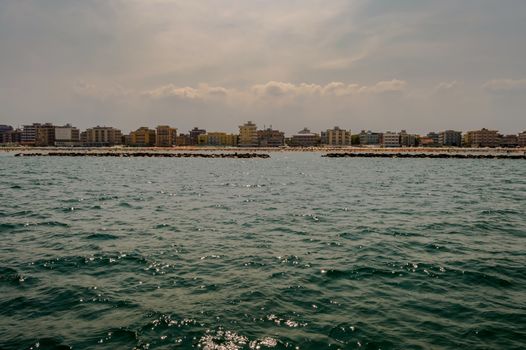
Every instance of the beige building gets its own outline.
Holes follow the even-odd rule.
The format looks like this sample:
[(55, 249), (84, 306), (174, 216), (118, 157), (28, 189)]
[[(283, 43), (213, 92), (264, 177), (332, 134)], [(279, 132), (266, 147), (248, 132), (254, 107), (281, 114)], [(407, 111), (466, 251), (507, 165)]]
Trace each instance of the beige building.
[(177, 129), (166, 125), (161, 125), (156, 128), (156, 140), (155, 145), (158, 147), (172, 147), (176, 142), (177, 133)]
[(523, 132), (518, 134), (518, 143), (519, 147), (526, 147), (526, 131)]
[(155, 146), (156, 140), (156, 131), (147, 127), (142, 127), (130, 133), (129, 142), (129, 146), (142, 147), (150, 147)]
[(285, 140), (284, 133), (278, 130), (275, 130), (270, 127), (262, 130), (258, 130), (257, 133), (258, 139), (258, 143), (260, 147), (280, 147), (284, 146)]
[(49, 123), (45, 123), (36, 127), (35, 140), (35, 145), (38, 146), (42, 147), (53, 146), (55, 145), (55, 127), (53, 124)]
[(498, 131), (494, 130), (489, 130), (485, 128), (475, 131), (468, 131), (465, 136), (465, 144), (470, 147), (498, 147), (500, 143), (500, 139), (499, 136)]
[(122, 132), (118, 129), (111, 127), (99, 126), (95, 126), (97, 127), (90, 128), (85, 131), (82, 136), (82, 142), (85, 146), (92, 147), (102, 147), (118, 145), (122, 144)]
[(238, 135), (232, 134), (228, 134), (224, 132), (209, 132), (205, 134), (198, 135), (198, 145), (205, 146), (237, 146), (238, 142)]
[(340, 146), (351, 145), (351, 131), (343, 129), (337, 126), (332, 129), (328, 129), (324, 132), (321, 133), (321, 139), (323, 144), (334, 146)]
[(292, 136), (290, 140), (290, 145), (294, 147), (314, 147), (320, 145), (320, 135), (316, 133), (312, 133), (308, 128), (304, 128)]
[(240, 126), (239, 127), (239, 147), (258, 147), (258, 139), (257, 128), (256, 124), (255, 124), (250, 121)]

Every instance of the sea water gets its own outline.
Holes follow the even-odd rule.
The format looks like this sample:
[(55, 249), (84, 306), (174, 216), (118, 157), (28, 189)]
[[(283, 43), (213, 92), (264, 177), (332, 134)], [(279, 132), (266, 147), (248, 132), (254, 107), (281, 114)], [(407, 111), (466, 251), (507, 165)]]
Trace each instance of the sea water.
[(0, 349), (295, 349), (518, 349), (526, 347), (526, 161), (500, 160), (397, 159), (327, 159), (316, 153), (282, 153), (272, 153), (270, 159), (45, 158), (16, 158), (11, 153), (0, 154)]

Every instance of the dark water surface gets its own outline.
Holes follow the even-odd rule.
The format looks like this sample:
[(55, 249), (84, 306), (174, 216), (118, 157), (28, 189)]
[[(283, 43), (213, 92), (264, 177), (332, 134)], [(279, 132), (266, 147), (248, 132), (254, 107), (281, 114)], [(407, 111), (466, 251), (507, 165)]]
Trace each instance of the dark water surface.
[(0, 349), (267, 349), (518, 349), (526, 347), (526, 161), (492, 160), (370, 159), (325, 159), (314, 153), (274, 153), (272, 159), (16, 158), (11, 154), (0, 154)]

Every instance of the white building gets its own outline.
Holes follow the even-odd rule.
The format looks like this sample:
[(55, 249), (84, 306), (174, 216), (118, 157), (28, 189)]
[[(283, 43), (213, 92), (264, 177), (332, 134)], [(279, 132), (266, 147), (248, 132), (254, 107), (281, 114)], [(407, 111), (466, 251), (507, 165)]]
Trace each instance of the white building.
[(400, 147), (400, 134), (395, 132), (388, 131), (383, 134), (382, 146), (385, 147)]
[(64, 126), (56, 126), (54, 130), (55, 136), (55, 146), (63, 147), (80, 146), (80, 133), (78, 129), (68, 124)]

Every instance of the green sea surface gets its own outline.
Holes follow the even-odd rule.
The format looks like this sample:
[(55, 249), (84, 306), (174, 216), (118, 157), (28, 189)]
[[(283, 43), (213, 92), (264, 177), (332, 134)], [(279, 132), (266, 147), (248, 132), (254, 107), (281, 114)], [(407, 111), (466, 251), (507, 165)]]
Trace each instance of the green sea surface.
[(328, 159), (317, 153), (283, 153), (271, 153), (271, 159), (230, 159), (14, 157), (12, 153), (0, 154), (0, 349), (461, 349), (525, 349), (526, 341), (526, 161), (431, 159)]

